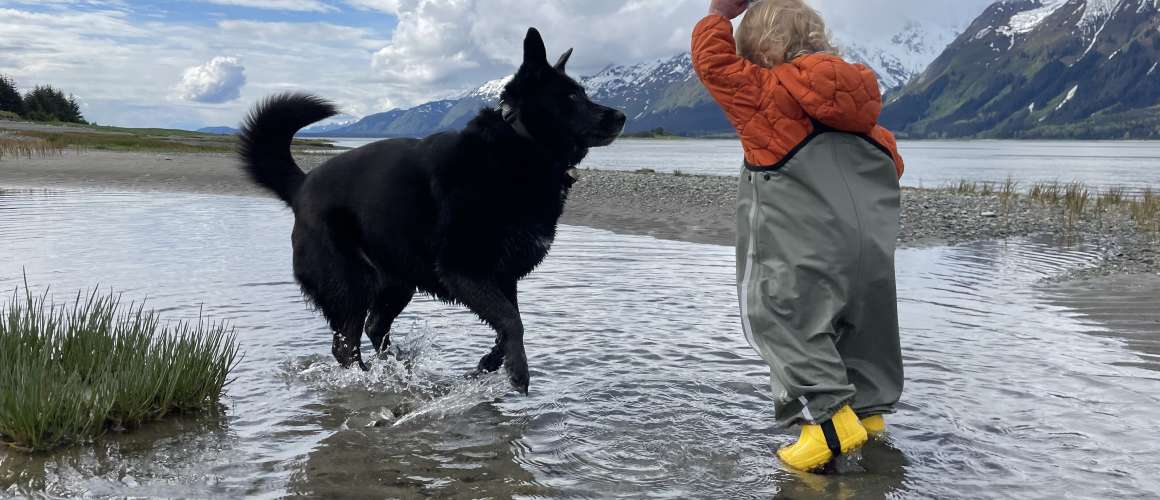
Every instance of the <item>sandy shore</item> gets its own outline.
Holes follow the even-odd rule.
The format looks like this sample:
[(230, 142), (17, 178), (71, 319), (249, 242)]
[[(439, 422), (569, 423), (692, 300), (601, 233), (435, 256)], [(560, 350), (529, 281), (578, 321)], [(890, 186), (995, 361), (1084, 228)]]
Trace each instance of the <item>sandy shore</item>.
[[(1160, 261), (1152, 235), (1141, 234), (1126, 214), (1115, 210), (1094, 215), (1092, 209), (1069, 229), (1061, 207), (1044, 206), (1023, 197), (1004, 205), (998, 196), (962, 195), (943, 190), (903, 190), (903, 216), (900, 243), (905, 246), (945, 244), (976, 240), (1049, 234), (1062, 240), (1095, 242), (1108, 249), (1106, 263), (1086, 275), (1158, 273)], [(584, 170), (570, 197), (562, 223), (692, 242), (732, 245), (734, 240), (734, 208), (737, 178)], [(89, 151), (81, 154), (71, 153), (56, 157), (25, 159), (0, 160), (0, 187), (42, 187), (209, 193), (266, 196), (244, 178), (231, 155)], [(328, 155), (303, 154), (296, 157), (307, 171), (328, 159)]]

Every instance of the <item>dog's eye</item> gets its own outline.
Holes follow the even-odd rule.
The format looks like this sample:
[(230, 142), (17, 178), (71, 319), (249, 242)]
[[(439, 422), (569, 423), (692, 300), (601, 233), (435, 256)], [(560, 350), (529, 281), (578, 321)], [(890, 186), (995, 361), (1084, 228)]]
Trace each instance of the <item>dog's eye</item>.
[(579, 102), (581, 99), (579, 94), (575, 93), (569, 95), (569, 97), (572, 101)]

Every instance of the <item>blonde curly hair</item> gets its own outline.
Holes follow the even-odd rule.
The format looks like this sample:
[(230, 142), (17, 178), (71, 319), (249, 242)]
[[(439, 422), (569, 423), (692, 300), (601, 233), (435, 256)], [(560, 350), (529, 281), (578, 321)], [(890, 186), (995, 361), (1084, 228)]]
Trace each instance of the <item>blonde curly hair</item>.
[(739, 26), (736, 37), (738, 54), (757, 65), (769, 68), (811, 53), (828, 53), (837, 54), (837, 50), (830, 42), (825, 23), (820, 14), (802, 0), (757, 0), (751, 5)]

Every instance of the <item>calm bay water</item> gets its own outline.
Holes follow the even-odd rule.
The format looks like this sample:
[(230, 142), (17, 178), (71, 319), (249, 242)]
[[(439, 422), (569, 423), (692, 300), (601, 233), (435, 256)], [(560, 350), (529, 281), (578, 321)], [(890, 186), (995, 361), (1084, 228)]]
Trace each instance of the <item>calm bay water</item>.
[[(1001, 182), (1010, 177), (1022, 183), (1024, 188), (1032, 182), (1078, 180), (1094, 186), (1125, 186), (1136, 190), (1150, 186), (1160, 186), (1160, 141), (902, 141), (899, 148), (907, 164), (907, 171), (902, 180), (904, 185), (912, 187), (937, 187), (963, 179), (987, 182)], [(681, 171), (685, 173), (705, 175), (736, 175), (743, 154), (737, 140), (663, 140), (621, 139), (608, 148), (593, 149), (583, 165), (588, 168), (616, 170), (633, 170), (648, 168), (661, 172)], [(357, 147), (377, 139), (332, 139), (340, 146)]]
[(289, 247), (290, 213), (275, 201), (257, 198), (157, 193), (97, 193), (0, 193), (0, 289), (12, 290), (25, 274), (40, 289), (50, 284), (62, 301), (75, 290), (99, 284), (148, 301), (171, 318), (195, 318), (199, 312), (230, 320), (238, 329), (245, 356), (217, 414), (162, 423), (86, 446), (31, 457), (0, 450), (0, 494), (71, 496), (370, 497), (552, 497), (751, 498), (780, 494), (794, 498), (956, 497), (977, 498), (1046, 497), (1141, 498), (1160, 492), (1155, 453), (1160, 447), (1160, 420), (1142, 417), (1160, 412), (1160, 377), (1138, 352), (1076, 311), (1041, 298), (1038, 280), (1095, 263), (1098, 254), (1082, 248), (1063, 249), (1027, 241), (902, 250), (897, 254), (907, 389), (887, 440), (868, 444), (860, 463), (841, 476), (799, 475), (779, 468), (772, 451), (795, 437), (771, 426), (767, 368), (745, 343), (737, 317), (732, 249), (564, 227), (547, 263), (520, 286), (533, 379), (529, 398), (509, 393), (501, 375), (466, 382), (461, 376), (492, 343), (492, 334), (463, 309), (417, 299), (397, 322), (397, 359), (375, 360), (369, 373), (339, 370), (330, 358), (326, 323), (307, 308), (291, 278)]

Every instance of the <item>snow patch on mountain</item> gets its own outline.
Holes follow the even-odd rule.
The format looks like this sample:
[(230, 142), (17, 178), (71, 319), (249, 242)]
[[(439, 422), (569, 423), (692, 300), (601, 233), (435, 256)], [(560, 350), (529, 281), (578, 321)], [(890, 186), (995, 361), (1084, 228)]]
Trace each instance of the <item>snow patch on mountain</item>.
[[(1083, 14), (1079, 22), (1079, 26), (1088, 33), (1098, 24), (1109, 17), (1125, 0), (1086, 0)], [(1148, 2), (1140, 2), (1142, 6)], [(1140, 1), (1138, 0), (1126, 0), (1129, 1)]]
[(1055, 111), (1059, 111), (1075, 97), (1078, 91), (1079, 85), (1077, 84), (1070, 89), (1063, 100), (1055, 109)]
[[(1026, 34), (1034, 30), (1048, 18), (1061, 8), (1069, 3), (1072, 0), (1040, 0), (1040, 7), (1020, 12), (1012, 16), (1006, 26), (998, 27), (995, 31), (1002, 34), (1013, 37), (1016, 35)], [(989, 30), (992, 28), (988, 27), (983, 30)], [(1013, 2), (1006, 2), (1004, 3), (1010, 4)]]
[(1105, 23), (1117, 10), (1135, 5), (1137, 13), (1142, 13), (1149, 8), (1160, 9), (1160, 0), (1038, 0), (1030, 5), (1025, 0), (1003, 0), (999, 2), (1006, 6), (1015, 6), (1019, 4), (1029, 5), (1026, 9), (1012, 15), (1006, 25), (995, 27), (985, 27), (976, 34), (976, 38), (982, 38), (992, 31), (1014, 38), (1020, 35), (1025, 35), (1037, 29), (1049, 18), (1064, 7), (1071, 6), (1082, 12), (1076, 25), (1085, 37), (1097, 38)]

